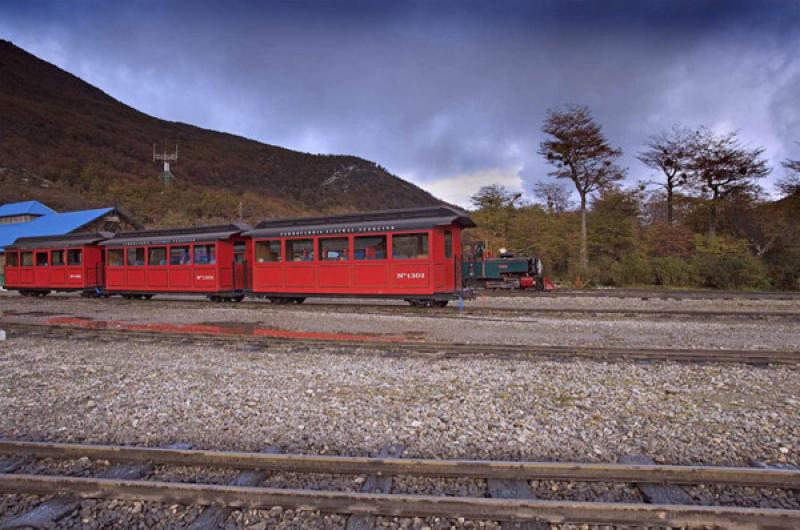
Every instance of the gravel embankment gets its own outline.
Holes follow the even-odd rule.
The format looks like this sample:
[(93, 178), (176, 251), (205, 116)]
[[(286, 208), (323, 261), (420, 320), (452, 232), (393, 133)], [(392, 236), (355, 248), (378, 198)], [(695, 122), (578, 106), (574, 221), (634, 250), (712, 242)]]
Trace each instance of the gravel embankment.
[[(747, 465), (750, 459), (800, 464), (800, 422), (796, 421), (800, 398), (800, 368), (576, 361), (567, 362), (485, 359), (394, 358), (370, 352), (297, 351), (285, 350), (255, 351), (249, 347), (150, 342), (91, 343), (13, 337), (0, 346), (0, 437), (158, 446), (178, 441), (204, 448), (256, 451), (276, 443), (286, 452), (370, 455), (389, 443), (404, 442), (407, 456), (576, 461), (616, 461), (620, 454), (646, 453), (660, 463)], [(63, 522), (61, 527), (182, 527), (196, 517), (197, 507), (86, 501), (79, 513)], [(235, 512), (228, 521), (232, 528), (343, 528), (345, 517), (277, 510)], [(533, 483), (535, 493), (543, 498), (635, 500), (638, 494), (629, 485)], [(706, 502), (800, 507), (797, 493), (750, 489), (705, 489), (692, 492)], [(483, 481), (399, 477), (395, 490), (412, 493), (483, 494)], [(298, 476), (283, 474), (269, 478), (267, 485), (357, 490), (364, 477)], [(382, 519), (389, 528), (497, 528), (494, 522)], [(0, 518), (30, 505), (31, 498), (0, 496)], [(158, 473), (171, 480), (195, 480), (203, 473), (193, 468), (159, 468)], [(228, 471), (205, 476), (223, 482), (232, 477)], [(81, 462), (70, 462), (75, 473), (81, 473)]]

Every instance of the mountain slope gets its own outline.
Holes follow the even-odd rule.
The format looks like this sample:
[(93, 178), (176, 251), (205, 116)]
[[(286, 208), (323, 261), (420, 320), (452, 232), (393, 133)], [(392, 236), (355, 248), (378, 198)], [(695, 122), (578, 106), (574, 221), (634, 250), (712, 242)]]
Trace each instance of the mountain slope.
[[(221, 220), (237, 216), (241, 201), (246, 220), (312, 212), (347, 211), (430, 205), (440, 202), (427, 192), (390, 174), (375, 163), (352, 156), (306, 154), (186, 124), (156, 119), (127, 106), (80, 79), (28, 53), (9, 42), (0, 39), (0, 202), (29, 199), (41, 199), (57, 209), (115, 205), (154, 225)], [(163, 139), (180, 145), (180, 161), (172, 167), (177, 183), (165, 191), (159, 185), (160, 168), (151, 161), (152, 144)]]

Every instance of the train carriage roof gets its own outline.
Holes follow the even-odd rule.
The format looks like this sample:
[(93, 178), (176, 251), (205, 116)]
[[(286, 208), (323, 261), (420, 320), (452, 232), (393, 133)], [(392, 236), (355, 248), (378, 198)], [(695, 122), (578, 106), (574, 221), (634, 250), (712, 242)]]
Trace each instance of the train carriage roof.
[(308, 235), (317, 235), (353, 233), (384, 232), (420, 229), (429, 229), (434, 227), (455, 225), (465, 228), (476, 226), (467, 213), (454, 207), (442, 205), (433, 207), (389, 210), (361, 213), (287, 219), (264, 220), (253, 229), (248, 231), (244, 235), (259, 237), (286, 237)]
[(17, 238), (13, 244), (5, 247), (5, 251), (20, 250), (29, 250), (53, 248), (57, 248), (76, 247), (94, 244), (113, 237), (112, 233), (108, 232), (80, 233), (81, 232), (63, 235), (55, 235)]
[(169, 228), (130, 232), (118, 233), (111, 239), (101, 242), (101, 246), (132, 246), (166, 244), (174, 244), (224, 240), (250, 229), (248, 225), (237, 223), (232, 224), (181, 228)]

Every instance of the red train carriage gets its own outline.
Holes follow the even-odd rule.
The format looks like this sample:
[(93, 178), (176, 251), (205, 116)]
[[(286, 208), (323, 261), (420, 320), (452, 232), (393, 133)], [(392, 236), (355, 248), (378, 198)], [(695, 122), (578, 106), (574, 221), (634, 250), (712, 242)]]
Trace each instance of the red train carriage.
[(6, 247), (5, 287), (10, 290), (17, 290), (24, 296), (42, 296), (54, 291), (79, 291), (91, 293), (102, 287), (102, 252), (96, 244), (112, 235), (107, 233), (77, 233), (60, 236), (45, 236), (18, 238), (14, 244)]
[(171, 229), (163, 229), (123, 233), (100, 243), (105, 252), (105, 293), (111, 295), (118, 294), (128, 298), (149, 298), (156, 294), (179, 293), (204, 294), (213, 300), (232, 300), (239, 301), (244, 297), (245, 277), (246, 241), (240, 235), (249, 226), (237, 224)]
[(251, 238), (249, 253), (249, 295), (265, 297), (276, 303), (301, 302), (308, 296), (388, 297), (404, 299), (415, 305), (446, 305), (449, 300), (462, 296), (460, 235), (463, 228), (475, 226), (465, 212), (446, 206), (384, 211), (369, 213), (283, 220), (266, 220), (243, 234)]

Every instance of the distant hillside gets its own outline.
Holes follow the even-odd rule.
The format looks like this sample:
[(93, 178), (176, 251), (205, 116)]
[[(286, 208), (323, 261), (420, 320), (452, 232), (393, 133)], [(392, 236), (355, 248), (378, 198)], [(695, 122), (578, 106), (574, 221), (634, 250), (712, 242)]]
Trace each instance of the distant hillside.
[[(391, 174), (372, 162), (352, 156), (306, 154), (254, 141), (245, 138), (151, 117), (119, 102), (97, 88), (7, 42), (0, 39), (0, 202), (38, 199), (57, 209), (115, 205), (152, 225), (162, 225), (223, 220), (235, 217), (242, 201), (245, 219), (252, 222), (264, 218), (304, 213), (380, 209), (430, 205), (440, 202), (427, 192)], [(151, 161), (152, 143), (164, 140), (180, 144), (180, 161), (172, 167), (178, 184), (164, 192), (159, 183), (160, 167)]]

